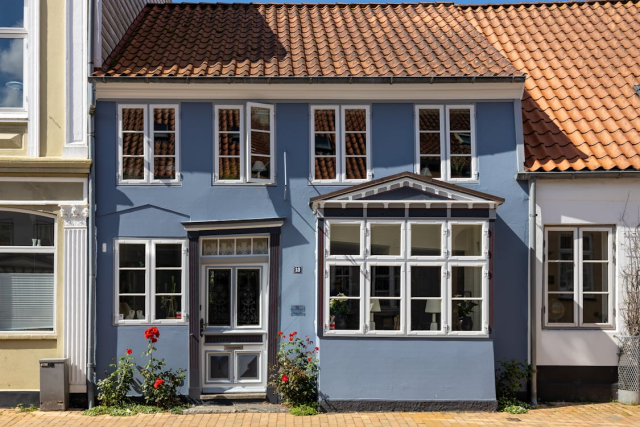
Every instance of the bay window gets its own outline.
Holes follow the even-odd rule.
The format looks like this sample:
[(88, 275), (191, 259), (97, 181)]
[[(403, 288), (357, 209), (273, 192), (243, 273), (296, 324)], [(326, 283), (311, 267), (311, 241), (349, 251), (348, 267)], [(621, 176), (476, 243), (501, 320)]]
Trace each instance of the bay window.
[(426, 106), (416, 106), (416, 157), (415, 172), (420, 175), (450, 181), (477, 180), (478, 176), (475, 137), (475, 112), (473, 105), (428, 105)]
[(427, 335), (453, 335), (488, 336), (488, 221), (438, 220), (383, 220), (379, 219), (347, 220), (330, 219), (325, 221), (324, 292), (324, 333), (329, 335), (396, 336)]
[(116, 240), (115, 247), (115, 288), (116, 292), (115, 323), (124, 324), (169, 323), (184, 323), (186, 319), (185, 310), (187, 304), (185, 300), (186, 283), (186, 242), (179, 240), (141, 239)]
[(612, 290), (613, 280), (613, 231), (611, 227), (581, 226), (579, 227), (551, 227), (546, 230), (545, 247), (545, 293), (544, 308), (545, 326), (550, 327), (578, 327), (597, 328), (613, 326), (612, 312), (613, 308)]
[(225, 184), (258, 183), (267, 184), (275, 184), (275, 120), (274, 105), (249, 103), (245, 106), (233, 105), (226, 106), (216, 105), (214, 109), (214, 183)]

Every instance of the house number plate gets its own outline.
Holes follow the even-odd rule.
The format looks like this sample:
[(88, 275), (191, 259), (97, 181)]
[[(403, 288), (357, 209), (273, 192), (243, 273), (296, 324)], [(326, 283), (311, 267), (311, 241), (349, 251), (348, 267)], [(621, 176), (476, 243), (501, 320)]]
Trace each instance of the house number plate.
[(302, 266), (295, 266), (293, 267), (294, 271), (294, 274), (302, 274)]
[(292, 305), (291, 308), (291, 316), (306, 316), (305, 312), (306, 308), (304, 305)]

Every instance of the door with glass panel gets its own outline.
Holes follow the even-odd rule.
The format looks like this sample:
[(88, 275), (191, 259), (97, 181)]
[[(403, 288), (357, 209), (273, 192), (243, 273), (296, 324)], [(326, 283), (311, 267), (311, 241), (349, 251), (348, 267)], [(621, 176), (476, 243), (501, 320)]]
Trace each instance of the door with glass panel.
[(205, 277), (201, 305), (202, 326), (203, 392), (207, 393), (264, 391), (266, 387), (266, 334), (265, 297), (266, 293), (265, 266), (235, 266), (223, 267), (214, 266), (205, 268)]

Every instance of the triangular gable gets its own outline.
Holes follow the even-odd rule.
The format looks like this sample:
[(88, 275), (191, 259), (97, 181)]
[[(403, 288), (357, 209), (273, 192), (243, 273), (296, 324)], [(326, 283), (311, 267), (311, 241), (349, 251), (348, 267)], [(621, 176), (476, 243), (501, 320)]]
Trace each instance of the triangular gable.
[(362, 205), (372, 203), (414, 205), (444, 204), (449, 206), (462, 205), (472, 206), (478, 204), (484, 205), (494, 209), (505, 201), (502, 198), (463, 187), (408, 172), (398, 174), (353, 186), (312, 198), (309, 203), (315, 208), (329, 204), (338, 204), (343, 206), (352, 205)]

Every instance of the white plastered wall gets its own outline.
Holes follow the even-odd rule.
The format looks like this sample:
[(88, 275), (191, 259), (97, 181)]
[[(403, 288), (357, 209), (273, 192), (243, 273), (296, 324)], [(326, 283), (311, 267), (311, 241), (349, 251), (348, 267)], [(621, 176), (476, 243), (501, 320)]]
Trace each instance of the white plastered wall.
[[(536, 254), (536, 292), (537, 364), (543, 366), (616, 366), (618, 362), (616, 334), (620, 333), (621, 269), (626, 261), (621, 245), (626, 227), (625, 223), (631, 227), (640, 223), (640, 178), (628, 178), (571, 179), (554, 180), (541, 178), (537, 181)], [(543, 329), (543, 289), (544, 285), (543, 250), (543, 242), (545, 226), (562, 225), (611, 225), (615, 227), (614, 232), (615, 261), (613, 282), (615, 315), (613, 318), (614, 328), (609, 330)]]

